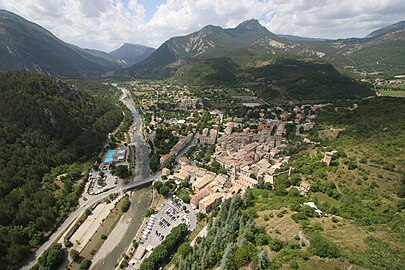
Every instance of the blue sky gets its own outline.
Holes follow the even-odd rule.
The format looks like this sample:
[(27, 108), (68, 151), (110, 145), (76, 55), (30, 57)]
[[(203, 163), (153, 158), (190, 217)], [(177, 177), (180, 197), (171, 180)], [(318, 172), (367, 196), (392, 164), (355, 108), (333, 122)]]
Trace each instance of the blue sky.
[(146, 10), (146, 14), (145, 18), (146, 20), (150, 20), (153, 16), (156, 11), (157, 11), (158, 7), (163, 1), (161, 0), (144, 0), (140, 1), (144, 6)]
[(196, 31), (209, 24), (225, 27), (234, 27), (245, 20), (255, 18), (272, 32), (280, 34), (290, 34), (308, 37), (331, 38), (363, 37), (371, 31), (400, 21), (405, 19), (405, 0), (244, 0), (17, 0), (0, 0), (0, 9), (5, 9), (13, 12), (50, 30), (54, 35), (67, 42), (83, 47), (110, 51), (120, 46), (125, 42), (143, 44), (156, 48), (172, 36), (184, 35)]

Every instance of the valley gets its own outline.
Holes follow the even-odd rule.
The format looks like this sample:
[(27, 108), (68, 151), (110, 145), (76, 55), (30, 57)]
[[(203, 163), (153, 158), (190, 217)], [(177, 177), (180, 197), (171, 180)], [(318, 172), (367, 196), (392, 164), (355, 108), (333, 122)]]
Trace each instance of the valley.
[[(104, 49), (92, 49), (66, 42), (40, 25), (9, 11), (0, 10), (0, 269), (56, 269), (197, 270), (349, 269), (392, 270), (403, 269), (405, 224), (405, 21), (372, 30), (363, 37), (325, 39), (273, 33), (267, 28), (269, 21), (263, 17), (243, 21), (237, 16), (224, 27), (202, 23), (196, 24), (193, 31), (162, 28), (170, 37), (159, 43), (151, 41), (164, 36), (161, 32), (143, 34), (158, 48), (138, 44), (128, 31), (139, 27), (128, 22), (123, 35), (110, 32), (115, 25), (99, 25), (107, 33), (94, 40), (85, 40), (79, 44), (97, 44), (104, 39)], [(126, 16), (152, 16), (133, 9), (144, 3), (120, 2), (122, 10), (129, 10)]]

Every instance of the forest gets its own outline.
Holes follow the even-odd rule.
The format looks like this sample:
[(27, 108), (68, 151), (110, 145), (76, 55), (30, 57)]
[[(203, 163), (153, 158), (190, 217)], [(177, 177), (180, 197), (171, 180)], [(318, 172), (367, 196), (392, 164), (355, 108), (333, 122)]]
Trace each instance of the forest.
[(22, 265), (35, 248), (39, 246), (76, 205), (82, 190), (86, 176), (83, 173), (86, 162), (96, 160), (98, 152), (107, 138), (107, 134), (119, 125), (123, 117), (120, 108), (112, 102), (114, 94), (108, 94), (109, 88), (98, 92), (91, 89), (81, 89), (55, 78), (39, 74), (22, 72), (6, 72), (0, 74), (0, 225), (0, 264), (7, 269), (16, 269)]

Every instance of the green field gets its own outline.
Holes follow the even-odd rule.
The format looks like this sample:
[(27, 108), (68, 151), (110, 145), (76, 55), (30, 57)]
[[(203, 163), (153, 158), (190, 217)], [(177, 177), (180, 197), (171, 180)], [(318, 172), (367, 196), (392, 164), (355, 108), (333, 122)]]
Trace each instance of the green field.
[(405, 91), (400, 91), (384, 90), (379, 90), (379, 92), (382, 96), (399, 97), (405, 97)]

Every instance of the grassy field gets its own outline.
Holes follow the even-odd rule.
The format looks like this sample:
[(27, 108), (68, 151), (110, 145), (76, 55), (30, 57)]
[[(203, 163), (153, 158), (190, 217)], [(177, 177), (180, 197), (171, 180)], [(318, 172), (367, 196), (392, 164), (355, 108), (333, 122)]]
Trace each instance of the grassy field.
[(405, 97), (405, 91), (400, 91), (402, 90), (397, 91), (393, 90), (384, 90), (380, 89), (379, 91), (378, 89), (379, 93), (383, 96), (396, 97)]

